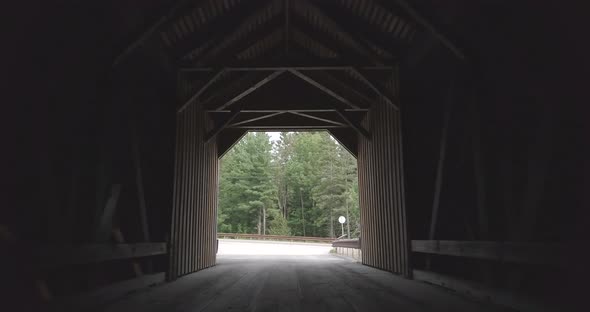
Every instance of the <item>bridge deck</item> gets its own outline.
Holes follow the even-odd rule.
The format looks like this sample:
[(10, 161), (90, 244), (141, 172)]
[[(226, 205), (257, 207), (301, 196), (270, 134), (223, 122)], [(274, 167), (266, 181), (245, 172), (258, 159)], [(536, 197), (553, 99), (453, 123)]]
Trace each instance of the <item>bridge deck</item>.
[(131, 311), (139, 308), (143, 311), (336, 311), (340, 312), (349, 311), (499, 311), (503, 310), (472, 301), (433, 286), (402, 278), (389, 273), (368, 267), (334, 255), (248, 255), (227, 254), (218, 256), (218, 264), (214, 267), (183, 277), (174, 282), (156, 287), (129, 297), (107, 307), (106, 312)]

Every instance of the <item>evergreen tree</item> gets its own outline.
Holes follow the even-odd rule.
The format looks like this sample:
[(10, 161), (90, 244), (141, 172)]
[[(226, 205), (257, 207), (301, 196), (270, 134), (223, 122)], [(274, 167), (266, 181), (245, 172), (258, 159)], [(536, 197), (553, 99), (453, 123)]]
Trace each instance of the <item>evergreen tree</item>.
[(219, 232), (269, 233), (277, 235), (340, 236), (340, 225), (337, 220), (340, 215), (347, 216), (346, 233), (350, 232), (351, 237), (358, 237), (359, 233), (360, 216), (358, 202), (358, 186), (356, 160), (326, 132), (302, 132), (300, 133), (281, 133), (278, 141), (272, 145), (266, 133), (249, 133), (221, 160), (218, 225)]

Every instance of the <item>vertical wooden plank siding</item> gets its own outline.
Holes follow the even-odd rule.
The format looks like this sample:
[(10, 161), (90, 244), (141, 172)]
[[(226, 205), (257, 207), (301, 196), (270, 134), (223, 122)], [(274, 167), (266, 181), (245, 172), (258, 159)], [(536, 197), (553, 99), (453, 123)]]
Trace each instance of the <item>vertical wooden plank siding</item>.
[(359, 197), (361, 209), (361, 248), (363, 256), (363, 264), (410, 277), (408, 258), (408, 248), (406, 230), (406, 218), (403, 191), (403, 169), (400, 112), (390, 105), (380, 102), (375, 105), (365, 118), (362, 125), (372, 133), (370, 141), (359, 135), (358, 167), (359, 177)]
[(172, 280), (180, 276), (200, 270), (214, 265), (216, 260), (216, 237), (217, 179), (218, 163), (216, 142), (204, 143), (205, 133), (210, 129), (212, 125), (205, 113), (198, 105), (192, 105), (177, 115), (177, 144), (176, 149), (173, 212), (170, 240), (170, 266), (168, 279)]

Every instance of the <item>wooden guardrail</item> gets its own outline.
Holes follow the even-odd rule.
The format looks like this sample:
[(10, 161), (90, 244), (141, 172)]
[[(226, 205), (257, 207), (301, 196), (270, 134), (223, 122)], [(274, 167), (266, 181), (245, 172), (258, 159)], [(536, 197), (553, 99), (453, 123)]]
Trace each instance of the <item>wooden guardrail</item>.
[(87, 292), (62, 297), (54, 298), (50, 295), (47, 299), (53, 310), (60, 311), (64, 310), (71, 311), (85, 310), (97, 305), (103, 304), (116, 299), (132, 291), (165, 282), (166, 272), (144, 274), (134, 259), (152, 256), (163, 255), (167, 253), (167, 245), (164, 241), (154, 243), (120, 243), (116, 244), (96, 243), (73, 245), (44, 245), (31, 249), (32, 265), (42, 271), (48, 271), (71, 265), (90, 265), (110, 261), (124, 259), (130, 259), (137, 276), (131, 279), (119, 281)]
[(294, 236), (272, 235), (247, 234), (237, 233), (218, 233), (217, 236), (219, 238), (242, 239), (267, 240), (286, 241), (309, 242), (332, 243), (335, 238), (323, 237)]
[[(556, 266), (560, 265), (560, 259), (563, 255), (563, 248), (560, 244), (512, 242), (427, 240), (411, 240), (411, 248), (413, 252), (484, 260), (511, 263), (515, 263)], [(434, 272), (413, 269), (413, 279), (441, 286), (472, 297), (513, 308), (520, 311), (553, 311), (553, 309), (521, 296), (505, 290), (496, 289), (480, 283)]]
[(508, 242), (478, 241), (459, 241), (437, 240), (412, 240), (411, 247), (414, 252), (472, 258), (495, 261), (518, 263), (541, 264), (558, 264), (562, 255), (559, 244)]
[(75, 264), (88, 264), (120, 259), (137, 258), (165, 254), (167, 254), (166, 243), (162, 242), (158, 243), (113, 244), (94, 244), (72, 245), (47, 245), (39, 248), (34, 251), (34, 258), (38, 266), (44, 268), (49, 268)]
[(332, 247), (339, 247), (350, 248), (359, 249), (361, 248), (361, 244), (359, 239), (342, 239), (334, 241), (333, 240)]

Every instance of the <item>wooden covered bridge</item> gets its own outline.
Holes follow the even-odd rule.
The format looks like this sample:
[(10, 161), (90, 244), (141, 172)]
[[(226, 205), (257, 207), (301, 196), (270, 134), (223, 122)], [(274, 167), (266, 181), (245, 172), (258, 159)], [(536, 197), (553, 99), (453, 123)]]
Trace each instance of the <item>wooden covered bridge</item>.
[(16, 86), (6, 91), (16, 97), (4, 117), (10, 159), (4, 162), (5, 198), (0, 220), (3, 303), (24, 311), (55, 307), (70, 301), (94, 302), (158, 283), (179, 283), (179, 278), (216, 265), (216, 219), (219, 158), (249, 130), (328, 131), (358, 159), (363, 264), (390, 273), (412, 283), (428, 282), (493, 305), (529, 310), (562, 305), (581, 292), (583, 257), (573, 254), (582, 247), (588, 221), (581, 212), (584, 193), (583, 110), (575, 103), (577, 83), (569, 82), (583, 66), (581, 49), (575, 46), (583, 10), (567, 5), (505, 1), (361, 0), (162, 0), (148, 1), (43, 2), (18, 4), (9, 20), (7, 68)]

